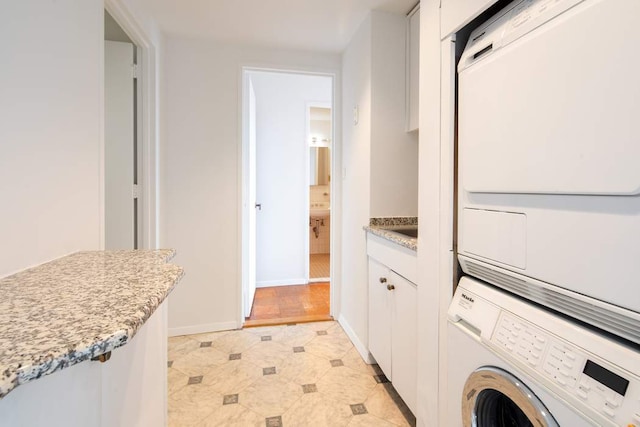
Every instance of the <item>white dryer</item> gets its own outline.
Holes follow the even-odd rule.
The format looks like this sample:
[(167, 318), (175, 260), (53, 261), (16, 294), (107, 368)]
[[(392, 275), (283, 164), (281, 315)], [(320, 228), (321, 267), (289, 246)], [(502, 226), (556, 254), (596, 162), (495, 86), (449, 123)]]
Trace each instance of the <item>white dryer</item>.
[(516, 0), (473, 32), (458, 65), (459, 77), (459, 200), (458, 249), (460, 264), (466, 273), (588, 323), (640, 344), (640, 261), (640, 125), (639, 33), (640, 0)]
[(512, 426), (525, 427), (640, 426), (640, 353), (622, 344), (566, 319), (553, 314), (521, 299), (484, 283), (466, 277), (461, 280), (449, 309), (447, 375), (448, 427), (462, 426), (491, 427)]

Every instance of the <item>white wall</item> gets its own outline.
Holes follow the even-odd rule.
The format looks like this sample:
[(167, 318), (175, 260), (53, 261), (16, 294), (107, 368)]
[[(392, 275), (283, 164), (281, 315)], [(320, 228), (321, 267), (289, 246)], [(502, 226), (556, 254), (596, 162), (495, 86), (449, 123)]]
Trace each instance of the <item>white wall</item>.
[[(405, 133), (405, 53), (406, 21), (404, 16), (373, 11), (361, 25), (343, 55), (343, 98), (344, 102), (343, 153), (343, 166), (346, 170), (343, 185), (343, 221), (342, 228), (343, 258), (341, 304), (341, 321), (362, 353), (367, 344), (368, 325), (367, 312), (367, 262), (365, 233), (362, 227), (368, 225), (370, 217), (385, 216), (417, 216), (418, 178), (417, 160), (418, 156), (417, 135)], [(354, 126), (353, 109), (357, 105), (359, 110), (359, 122)]]
[(371, 164), (371, 217), (400, 216), (417, 216), (418, 208), (418, 132), (405, 132), (406, 125), (405, 68), (406, 17), (392, 14), (376, 12), (372, 14), (372, 77)]
[[(0, 71), (0, 144), (2, 149), (0, 159), (0, 232), (0, 277), (79, 250), (98, 249), (102, 246), (103, 223), (101, 177), (103, 122), (103, 53), (104, 49), (103, 18), (104, 2), (100, 0), (62, 0), (55, 2), (27, 0), (5, 4), (0, 19), (0, 51), (4, 57)], [(108, 0), (125, 14), (130, 11), (118, 0)], [(143, 27), (147, 30), (151, 22), (145, 18)]]
[(162, 246), (176, 248), (178, 253), (174, 261), (185, 268), (186, 274), (180, 285), (170, 296), (169, 315), (170, 333), (174, 334), (237, 327), (240, 316), (240, 213), (239, 209), (241, 190), (239, 173), (240, 135), (240, 90), (242, 65), (338, 72), (340, 68), (340, 56), (314, 53), (279, 51), (218, 45), (203, 41), (172, 37), (164, 39), (163, 64), (163, 111), (165, 135), (161, 155), (161, 221), (160, 234)]
[(301, 284), (306, 282), (306, 262), (308, 250), (305, 246), (309, 225), (307, 210), (309, 188), (307, 184), (308, 156), (309, 148), (306, 138), (307, 102), (332, 102), (332, 79), (328, 77), (296, 74), (265, 72), (250, 72), (256, 96), (257, 138), (256, 148), (257, 158), (257, 201), (262, 204), (262, 209), (257, 211), (256, 276), (258, 285), (269, 286), (281, 284)]
[[(343, 170), (347, 173), (343, 176), (342, 263), (342, 280), (340, 321), (347, 330), (351, 330), (362, 345), (367, 346), (368, 321), (367, 316), (367, 263), (365, 234), (362, 227), (369, 224), (370, 193), (369, 189), (370, 171), (371, 111), (372, 48), (371, 46), (372, 20), (369, 14), (357, 31), (343, 55)], [(354, 125), (353, 110), (358, 107), (359, 122)]]
[(97, 249), (100, 245), (100, 175), (99, 170), (102, 117), (103, 35), (103, 5), (101, 1), (69, 0), (50, 2), (27, 0), (4, 4), (0, 20), (0, 50), (3, 60), (0, 69), (0, 143), (1, 147), (0, 164), (0, 277), (82, 249)]

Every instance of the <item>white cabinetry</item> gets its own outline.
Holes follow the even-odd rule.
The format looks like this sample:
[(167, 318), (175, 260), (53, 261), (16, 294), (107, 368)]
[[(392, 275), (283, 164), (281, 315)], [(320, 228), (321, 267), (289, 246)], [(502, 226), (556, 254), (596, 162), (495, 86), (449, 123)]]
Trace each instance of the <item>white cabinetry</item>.
[(369, 350), (380, 367), (390, 380), (392, 380), (391, 349), (391, 330), (392, 294), (387, 289), (387, 284), (389, 280), (390, 272), (389, 268), (381, 264), (372, 258), (369, 258)]
[[(405, 266), (417, 260), (414, 252), (369, 234), (367, 239), (369, 258), (369, 350), (389, 380), (407, 405), (415, 415), (417, 400), (417, 290), (416, 285), (399, 274), (388, 266)], [(386, 253), (387, 257), (375, 258)]]
[(167, 408), (166, 404), (167, 382), (166, 370), (167, 362), (167, 309), (166, 302), (160, 305), (129, 343), (112, 351), (112, 358), (105, 363), (86, 361), (20, 386), (0, 400), (0, 426), (33, 427), (78, 427), (93, 426), (100, 427), (123, 426), (139, 427), (152, 426), (164, 426), (167, 422)]
[(407, 70), (406, 85), (407, 113), (407, 131), (411, 131), (418, 130), (419, 124), (419, 52), (420, 30), (420, 7), (419, 4), (408, 14), (407, 29), (407, 49), (406, 66)]
[(442, 0), (441, 7), (441, 38), (444, 38), (448, 35), (458, 30), (496, 2), (498, 0)]

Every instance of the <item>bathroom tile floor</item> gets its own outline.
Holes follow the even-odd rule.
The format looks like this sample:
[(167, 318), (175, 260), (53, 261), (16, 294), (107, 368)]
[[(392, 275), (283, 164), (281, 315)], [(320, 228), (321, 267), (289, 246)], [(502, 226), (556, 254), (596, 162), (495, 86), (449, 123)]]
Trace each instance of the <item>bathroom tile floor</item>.
[(338, 323), (333, 321), (255, 328), (169, 338), (168, 363), (168, 386), (169, 426), (264, 426), (268, 427), (337, 426), (414, 426), (416, 420), (377, 366), (365, 364)]
[(309, 257), (310, 257), (309, 274), (310, 278), (326, 278), (330, 277), (330, 253), (319, 253), (317, 254), (310, 254)]

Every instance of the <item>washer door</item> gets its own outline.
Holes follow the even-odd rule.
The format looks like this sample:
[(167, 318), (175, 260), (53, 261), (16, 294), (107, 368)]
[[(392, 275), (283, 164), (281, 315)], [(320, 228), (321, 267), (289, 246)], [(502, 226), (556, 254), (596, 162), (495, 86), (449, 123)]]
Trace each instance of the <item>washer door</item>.
[(463, 426), (468, 427), (560, 427), (544, 405), (530, 389), (512, 374), (496, 367), (487, 366), (475, 370), (466, 381), (462, 398), (462, 408)]

